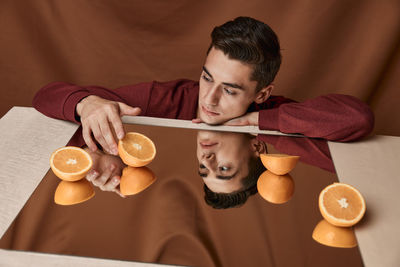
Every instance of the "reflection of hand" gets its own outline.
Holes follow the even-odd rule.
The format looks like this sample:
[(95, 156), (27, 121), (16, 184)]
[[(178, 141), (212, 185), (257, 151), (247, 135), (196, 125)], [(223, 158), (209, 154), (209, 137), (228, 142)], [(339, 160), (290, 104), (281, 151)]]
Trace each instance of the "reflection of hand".
[(258, 126), (258, 124), (259, 112), (252, 112), (244, 115), (230, 120), (224, 123), (224, 125), (235, 126), (239, 126), (254, 125)]
[(87, 180), (93, 183), (93, 185), (99, 187), (101, 190), (114, 192), (123, 197), (125, 196), (120, 193), (119, 185), (120, 181), (120, 177), (122, 173), (122, 169), (126, 166), (119, 157), (107, 154), (101, 151), (92, 152), (88, 149), (84, 149), (89, 152), (92, 158), (93, 162), (92, 168), (86, 176)]
[(119, 139), (124, 137), (124, 131), (121, 119), (121, 116), (126, 115), (136, 116), (140, 114), (141, 110), (138, 108), (131, 107), (123, 103), (107, 100), (94, 95), (92, 95), (85, 98), (77, 105), (76, 110), (81, 119), (83, 137), (87, 145), (92, 151), (96, 151), (97, 147), (92, 138), (92, 134), (106, 152), (116, 155), (118, 154), (116, 142), (111, 127), (112, 126)]

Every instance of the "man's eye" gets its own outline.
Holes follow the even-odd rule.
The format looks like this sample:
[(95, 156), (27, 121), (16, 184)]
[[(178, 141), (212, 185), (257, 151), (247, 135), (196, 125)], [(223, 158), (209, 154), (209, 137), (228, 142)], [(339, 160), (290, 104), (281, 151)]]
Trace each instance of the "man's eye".
[(227, 93), (229, 95), (235, 95), (236, 93), (234, 91), (227, 88), (224, 88), (225, 93)]
[(219, 171), (228, 171), (231, 169), (229, 167), (223, 166), (218, 168), (221, 170)]
[(202, 173), (200, 172), (198, 173), (200, 177), (204, 177), (203, 178), (208, 176), (207, 173)]
[(212, 80), (210, 78), (205, 75), (202, 75), (202, 77), (205, 81), (209, 82)]

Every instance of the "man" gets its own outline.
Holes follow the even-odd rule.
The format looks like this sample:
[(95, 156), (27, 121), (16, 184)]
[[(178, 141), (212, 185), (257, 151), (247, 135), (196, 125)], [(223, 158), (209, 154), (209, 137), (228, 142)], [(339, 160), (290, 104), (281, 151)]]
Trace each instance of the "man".
[(203, 68), (199, 83), (187, 80), (178, 80), (170, 82), (153, 82), (126, 86), (112, 90), (96, 86), (88, 86), (82, 87), (66, 83), (52, 83), (39, 90), (33, 101), (33, 107), (48, 116), (71, 121), (82, 124), (82, 136), (84, 141), (92, 151), (97, 151), (97, 144), (110, 154), (117, 155), (116, 137), (120, 139), (125, 135), (120, 117), (124, 115), (139, 115), (190, 120), (211, 124), (246, 125), (258, 125), (260, 129), (278, 130), (287, 133), (300, 133), (308, 136), (338, 141), (350, 141), (364, 137), (372, 131), (374, 121), (373, 115), (367, 105), (352, 96), (340, 95), (325, 95), (301, 103), (279, 96), (271, 96), (271, 92), (274, 88), (273, 81), (279, 69), (281, 62), (280, 48), (277, 36), (268, 25), (249, 17), (240, 17), (214, 28), (211, 35), (212, 39)]
[(328, 171), (335, 173), (328, 146), (326, 140), (270, 135), (262, 135), (254, 136), (249, 134), (211, 131), (199, 131), (197, 137), (197, 156), (199, 163), (198, 175), (203, 178), (204, 186), (204, 196), (206, 203), (214, 208), (223, 209), (235, 207), (239, 207), (245, 203), (249, 197), (257, 192), (257, 181), (260, 175), (266, 170), (260, 159), (260, 154), (267, 154), (267, 143), (272, 145), (281, 153), (286, 153), (290, 155), (299, 155), (301, 161)]
[(198, 175), (203, 179), (204, 184), (205, 200), (208, 205), (218, 209), (236, 207), (243, 205), (249, 197), (257, 192), (256, 183), (258, 178), (265, 169), (260, 159), (260, 154), (267, 152), (267, 147), (265, 143), (250, 134), (223, 132), (203, 131), (199, 131), (197, 137), (197, 156), (199, 163)]

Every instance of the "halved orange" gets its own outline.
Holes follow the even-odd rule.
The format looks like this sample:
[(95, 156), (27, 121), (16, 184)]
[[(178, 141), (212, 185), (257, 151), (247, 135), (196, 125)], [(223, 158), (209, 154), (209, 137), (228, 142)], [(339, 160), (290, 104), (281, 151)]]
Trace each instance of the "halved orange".
[(281, 204), (286, 202), (290, 200), (294, 192), (294, 182), (292, 178), (289, 174), (283, 175), (277, 175), (267, 170), (261, 174), (257, 182), (257, 188), (259, 193), (263, 198), (269, 202), (276, 204)]
[(359, 191), (352, 186), (342, 183), (333, 183), (322, 190), (319, 196), (319, 208), (322, 215), (328, 222), (334, 225), (339, 226), (345, 227), (352, 226), (359, 222), (362, 218), (366, 210), (366, 206), (365, 201), (363, 197)]
[(52, 170), (56, 176), (63, 180), (68, 181), (76, 181), (81, 179), (85, 177), (87, 173), (91, 168), (93, 163), (90, 155), (84, 149), (77, 147), (71, 146), (67, 146), (58, 149), (51, 154), (50, 161), (50, 165)]
[(357, 241), (352, 227), (341, 227), (335, 226), (327, 222), (326, 220), (322, 219), (316, 226), (312, 234), (312, 238), (316, 241), (324, 245), (334, 247), (347, 248), (351, 248), (357, 246)]
[(95, 193), (92, 186), (90, 182), (84, 179), (77, 181), (73, 182), (65, 181), (61, 181), (58, 186), (55, 192), (54, 200), (56, 204), (63, 205), (71, 205), (80, 203), (88, 200), (93, 197)]
[(131, 195), (136, 194), (144, 190), (148, 187), (155, 182), (156, 178), (153, 172), (149, 168), (145, 167), (134, 167), (128, 166), (123, 169), (122, 175), (120, 181), (120, 192), (124, 195)]
[(155, 157), (156, 153), (156, 149), (154, 144), (152, 140), (146, 136), (142, 134), (134, 132), (128, 132), (123, 139), (119, 140), (118, 147), (119, 155), (123, 162), (128, 165), (134, 167), (141, 167), (146, 165), (150, 163)]
[(289, 173), (296, 165), (300, 157), (298, 156), (289, 155), (285, 154), (261, 154), (260, 157), (263, 164), (268, 170), (275, 174), (279, 175), (283, 175)]

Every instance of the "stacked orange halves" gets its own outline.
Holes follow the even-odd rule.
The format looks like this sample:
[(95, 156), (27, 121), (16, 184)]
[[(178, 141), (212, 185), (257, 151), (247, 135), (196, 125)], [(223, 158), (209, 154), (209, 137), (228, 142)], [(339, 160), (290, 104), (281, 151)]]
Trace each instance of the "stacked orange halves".
[(139, 193), (151, 185), (156, 179), (154, 173), (148, 168), (144, 166), (150, 163), (155, 158), (156, 152), (155, 146), (151, 139), (142, 134), (133, 132), (128, 132), (123, 139), (119, 140), (118, 147), (119, 155), (123, 162), (128, 165), (123, 171), (120, 182), (120, 190), (123, 195), (131, 195)]
[(57, 187), (54, 198), (55, 203), (62, 205), (71, 205), (83, 202), (93, 197), (95, 193), (91, 184), (85, 179), (83, 179), (91, 168), (93, 163), (89, 153), (79, 147), (67, 146), (58, 149), (51, 154), (50, 163), (51, 168), (57, 177), (58, 177), (62, 180)]
[[(58, 149), (52, 153), (50, 160), (50, 165), (55, 175), (62, 180), (57, 187), (54, 198), (55, 203), (62, 205), (71, 205), (83, 202), (93, 197), (95, 193), (91, 183), (83, 179), (92, 167), (93, 164), (92, 159), (88, 152), (81, 148), (72, 146), (67, 146)], [(123, 168), (120, 184), (120, 190), (123, 195), (130, 195), (138, 193), (150, 186), (156, 179), (154, 174), (151, 170), (144, 166), (148, 164), (154, 159), (156, 152), (154, 143), (147, 137), (141, 134), (131, 132), (126, 134), (124, 138), (119, 140), (118, 147), (119, 154), (123, 162), (129, 166)]]
[(313, 232), (312, 237), (319, 243), (329, 246), (346, 248), (355, 247), (357, 243), (352, 226), (359, 222), (362, 218), (366, 210), (365, 200), (359, 191), (350, 185), (342, 183), (335, 183), (328, 186), (321, 191), (319, 198), (319, 208), (324, 219), (318, 223)]
[[(341, 183), (335, 183), (328, 186), (322, 190), (319, 196), (319, 208), (321, 213), (324, 218), (316, 225), (312, 235), (313, 239), (322, 244), (328, 246), (346, 248), (355, 247), (357, 243), (352, 226), (359, 222), (362, 218), (366, 209), (366, 205), (363, 197), (359, 191), (350, 185)], [(261, 159), (263, 164), (267, 169), (258, 179), (257, 186), (259, 194), (266, 200), (272, 203), (278, 204), (287, 202), (292, 197), (294, 190), (294, 181), (288, 173), (293, 169), (299, 160), (299, 156), (293, 156), (282, 154), (261, 154)]]
[(269, 202), (276, 204), (281, 204), (286, 202), (290, 200), (294, 192), (294, 183), (292, 177), (288, 174), (296, 165), (299, 159), (299, 156), (294, 156), (283, 154), (261, 154), (260, 157), (263, 164), (267, 169), (266, 171), (261, 174), (257, 182), (257, 188), (259, 193), (263, 198)]

